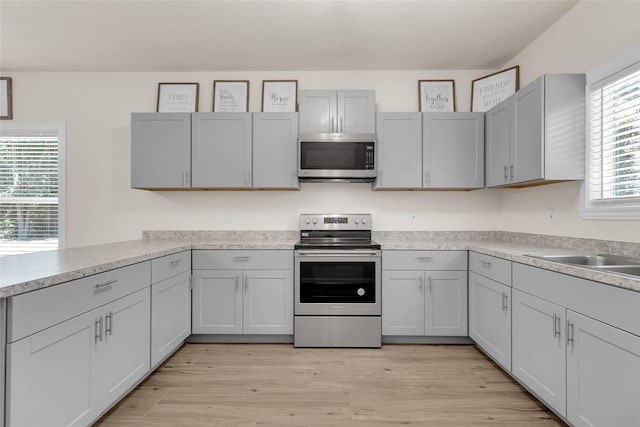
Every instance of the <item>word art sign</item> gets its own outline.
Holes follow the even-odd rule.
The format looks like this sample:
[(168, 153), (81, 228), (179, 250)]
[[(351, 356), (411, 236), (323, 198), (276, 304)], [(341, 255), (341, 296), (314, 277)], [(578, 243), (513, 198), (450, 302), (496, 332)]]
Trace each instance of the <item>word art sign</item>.
[(297, 112), (297, 80), (277, 80), (275, 81), (263, 80), (263, 87), (262, 112)]
[(519, 65), (511, 68), (497, 72), (472, 81), (472, 88), (471, 111), (476, 112), (485, 112), (505, 99), (516, 92), (519, 88)]

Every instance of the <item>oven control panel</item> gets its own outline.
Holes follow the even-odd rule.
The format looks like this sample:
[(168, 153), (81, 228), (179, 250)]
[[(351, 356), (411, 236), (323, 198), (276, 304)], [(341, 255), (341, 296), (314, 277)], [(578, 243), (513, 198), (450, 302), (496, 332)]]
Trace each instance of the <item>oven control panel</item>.
[(300, 226), (301, 230), (371, 230), (372, 228), (371, 214), (303, 214), (300, 218)]

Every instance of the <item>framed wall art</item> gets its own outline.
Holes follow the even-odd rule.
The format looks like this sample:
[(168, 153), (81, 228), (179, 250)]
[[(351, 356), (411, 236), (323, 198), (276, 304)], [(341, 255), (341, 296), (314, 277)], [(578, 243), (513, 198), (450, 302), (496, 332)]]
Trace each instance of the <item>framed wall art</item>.
[(454, 80), (419, 80), (418, 84), (419, 96), (419, 112), (455, 112), (455, 87)]
[(248, 112), (249, 98), (249, 80), (219, 80), (214, 81), (213, 96), (213, 106), (212, 111), (217, 112)]
[(516, 92), (519, 88), (519, 66), (515, 66), (510, 68), (496, 72), (472, 81), (471, 112), (485, 112), (505, 99)]
[(198, 112), (199, 88), (199, 83), (165, 83), (163, 82), (158, 84), (157, 112)]
[(12, 79), (9, 77), (0, 77), (0, 120), (10, 120), (13, 118), (12, 107)]
[(297, 109), (298, 80), (263, 80), (262, 89), (262, 112), (296, 112)]

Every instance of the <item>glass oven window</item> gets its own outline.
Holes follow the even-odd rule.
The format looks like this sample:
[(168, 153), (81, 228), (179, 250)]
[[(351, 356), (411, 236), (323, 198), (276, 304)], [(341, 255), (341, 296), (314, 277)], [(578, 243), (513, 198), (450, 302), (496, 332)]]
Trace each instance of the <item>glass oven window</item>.
[(300, 262), (300, 303), (376, 303), (375, 286), (375, 262)]

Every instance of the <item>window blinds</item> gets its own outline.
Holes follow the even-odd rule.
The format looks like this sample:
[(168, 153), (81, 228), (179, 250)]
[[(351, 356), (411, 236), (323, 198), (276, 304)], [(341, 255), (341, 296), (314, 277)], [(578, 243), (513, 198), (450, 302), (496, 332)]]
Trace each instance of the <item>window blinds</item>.
[(17, 134), (0, 136), (0, 255), (30, 252), (38, 250), (58, 249), (58, 139), (55, 135), (39, 133), (36, 137)]
[(640, 198), (640, 64), (636, 64), (609, 77), (591, 85), (590, 106), (590, 198), (593, 202), (602, 202)]

